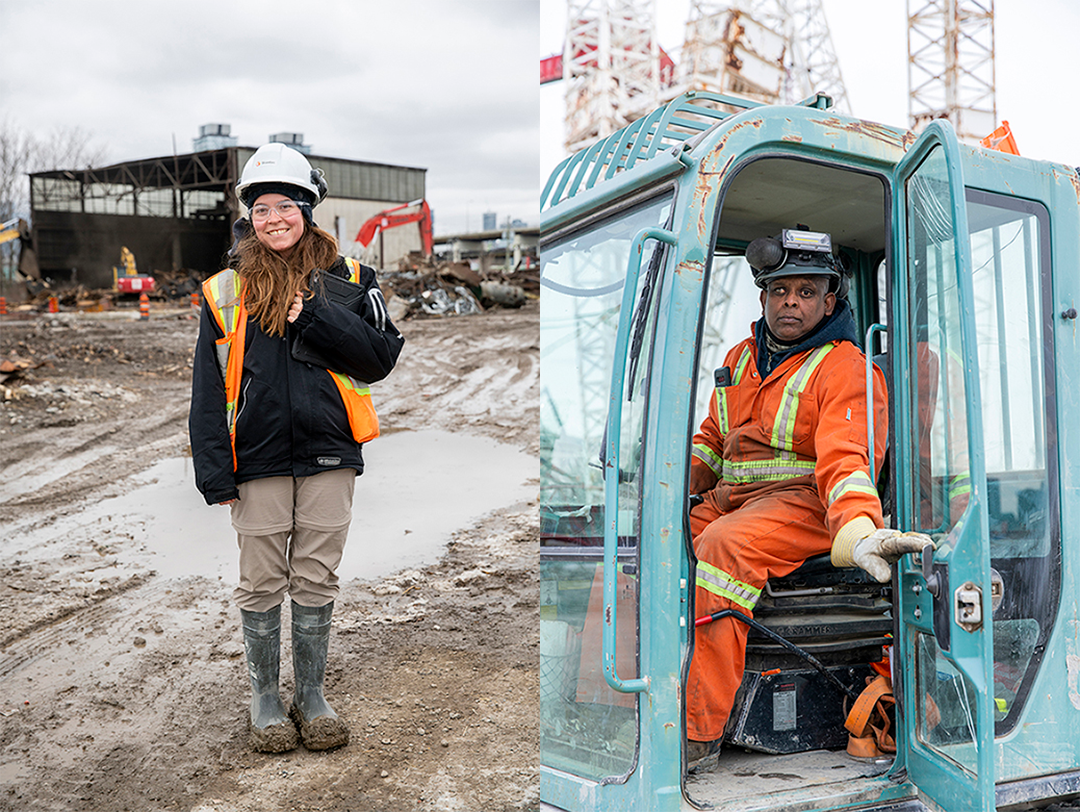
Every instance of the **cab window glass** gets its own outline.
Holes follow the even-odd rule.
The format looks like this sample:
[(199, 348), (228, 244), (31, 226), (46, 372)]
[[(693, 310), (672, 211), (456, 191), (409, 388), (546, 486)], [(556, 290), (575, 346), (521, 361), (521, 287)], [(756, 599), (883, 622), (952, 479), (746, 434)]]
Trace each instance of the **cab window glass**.
[(604, 476), (607, 419), (616, 333), (621, 317), (632, 318), (626, 380), (622, 381), (618, 505), (615, 519), (619, 550), (616, 578), (616, 671), (623, 680), (638, 676), (638, 559), (641, 471), (648, 361), (657, 300), (656, 283), (665, 253), (663, 244), (648, 240), (634, 297), (635, 313), (622, 315), (623, 290), (632, 241), (641, 228), (666, 224), (671, 210), (671, 196), (667, 194), (541, 249), (541, 540), (541, 651), (540, 656), (541, 762), (550, 767), (594, 780), (629, 774), (637, 760), (637, 695), (618, 693), (608, 686), (602, 670), (603, 582), (602, 549), (606, 522)]

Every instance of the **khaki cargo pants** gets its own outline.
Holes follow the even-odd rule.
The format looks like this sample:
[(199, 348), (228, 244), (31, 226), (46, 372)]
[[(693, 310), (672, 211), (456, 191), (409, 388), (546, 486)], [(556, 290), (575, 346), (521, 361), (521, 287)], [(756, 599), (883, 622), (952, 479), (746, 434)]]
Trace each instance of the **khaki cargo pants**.
[(310, 607), (323, 606), (335, 599), (339, 589), (336, 571), (341, 560), (351, 518), (356, 471), (342, 468), (299, 479), (287, 476), (264, 478), (239, 485), (240, 499), (231, 506), (231, 522), (237, 533), (239, 549), (239, 583), (234, 592), (234, 598), (240, 609), (255, 612), (265, 612), (281, 604), (287, 591), (296, 603)]

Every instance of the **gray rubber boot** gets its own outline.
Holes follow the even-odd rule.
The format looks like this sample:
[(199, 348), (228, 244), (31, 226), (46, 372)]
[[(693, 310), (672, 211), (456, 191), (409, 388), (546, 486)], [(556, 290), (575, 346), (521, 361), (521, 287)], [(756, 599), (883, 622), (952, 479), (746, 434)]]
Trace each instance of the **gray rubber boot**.
[(299, 728), (304, 745), (310, 750), (324, 750), (345, 745), (349, 740), (349, 729), (325, 700), (323, 692), (333, 602), (321, 607), (304, 607), (293, 601), (291, 605), (292, 613), (292, 638), (295, 685), (294, 699), (289, 714)]
[(253, 692), (250, 707), (250, 742), (253, 749), (260, 752), (283, 752), (296, 748), (299, 742), (296, 728), (285, 712), (279, 693), (280, 647), (280, 606), (265, 612), (241, 611), (247, 665)]

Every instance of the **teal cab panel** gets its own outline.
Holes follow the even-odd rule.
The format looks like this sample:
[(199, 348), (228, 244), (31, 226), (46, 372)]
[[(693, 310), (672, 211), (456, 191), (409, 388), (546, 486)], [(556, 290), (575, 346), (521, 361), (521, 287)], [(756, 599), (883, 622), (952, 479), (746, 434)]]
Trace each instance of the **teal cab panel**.
[[(959, 145), (947, 124), (936, 123), (920, 136), (835, 114), (820, 97), (799, 106), (766, 107), (701, 92), (681, 99), (564, 162), (544, 188), (541, 248), (541, 799), (546, 808), (567, 810), (790, 809), (989, 809), (1080, 792), (1077, 590), (1080, 417), (1076, 321), (1065, 316), (1080, 298), (1080, 273), (1054, 273), (1055, 266), (1075, 269), (1080, 245), (1076, 173), (1069, 168)], [(929, 533), (937, 549), (901, 559), (886, 590), (868, 589), (855, 572), (824, 573), (827, 586), (772, 582), (754, 617), (817, 656), (833, 679), (858, 692), (871, 668), (893, 674), (895, 753), (860, 762), (845, 754), (845, 696), (804, 663), (751, 636), (743, 685), (716, 770), (687, 774), (683, 688), (693, 647), (695, 560), (686, 520), (690, 441), (712, 397), (713, 372), (762, 312), (742, 252), (749, 241), (800, 225), (829, 234), (854, 271), (849, 299), (867, 349), (889, 380), (889, 458), (877, 484), (890, 526)]]

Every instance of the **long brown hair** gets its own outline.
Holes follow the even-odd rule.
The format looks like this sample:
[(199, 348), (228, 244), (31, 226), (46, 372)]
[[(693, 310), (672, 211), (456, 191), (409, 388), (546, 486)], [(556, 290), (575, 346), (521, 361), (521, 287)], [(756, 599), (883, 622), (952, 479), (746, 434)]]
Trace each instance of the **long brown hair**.
[(327, 232), (305, 221), (303, 234), (286, 256), (266, 246), (252, 232), (242, 238), (237, 246), (235, 267), (243, 284), (243, 294), (247, 312), (256, 318), (263, 331), (272, 336), (284, 336), (287, 316), (296, 292), (310, 293), (310, 272), (314, 269), (328, 269), (338, 258), (337, 240)]

